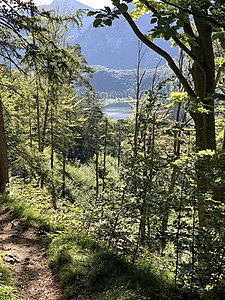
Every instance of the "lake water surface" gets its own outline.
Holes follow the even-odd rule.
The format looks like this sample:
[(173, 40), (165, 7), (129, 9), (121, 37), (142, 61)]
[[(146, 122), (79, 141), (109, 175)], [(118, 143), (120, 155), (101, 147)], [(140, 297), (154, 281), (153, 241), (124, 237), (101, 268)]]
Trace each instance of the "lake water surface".
[(109, 104), (104, 107), (103, 112), (104, 113), (111, 119), (117, 120), (122, 119), (126, 120), (132, 112), (133, 108), (131, 104), (131, 102), (122, 102), (118, 103), (115, 103)]

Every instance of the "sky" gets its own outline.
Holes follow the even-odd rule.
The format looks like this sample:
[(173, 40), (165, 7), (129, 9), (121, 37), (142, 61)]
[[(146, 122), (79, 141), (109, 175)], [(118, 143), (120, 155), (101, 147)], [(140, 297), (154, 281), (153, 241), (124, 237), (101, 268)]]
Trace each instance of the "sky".
[[(77, 0), (77, 1), (89, 6), (93, 8), (101, 8), (105, 6), (112, 6), (111, 0)], [(46, 4), (50, 4), (54, 1), (52, 0), (36, 0), (35, 2), (40, 5)]]
[(89, 6), (95, 8), (101, 8), (105, 6), (112, 6), (112, 4), (111, 0), (77, 0), (77, 1)]
[(52, 0), (34, 0), (34, 3), (40, 5), (47, 5), (52, 3), (54, 1)]

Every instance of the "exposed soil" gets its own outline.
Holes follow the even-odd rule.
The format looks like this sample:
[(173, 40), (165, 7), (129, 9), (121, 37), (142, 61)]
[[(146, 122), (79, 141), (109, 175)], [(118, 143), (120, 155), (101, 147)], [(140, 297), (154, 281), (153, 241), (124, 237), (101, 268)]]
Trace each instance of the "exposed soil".
[(21, 221), (13, 218), (13, 213), (7, 208), (0, 208), (0, 247), (3, 253), (3, 259), (5, 263), (12, 271), (13, 277), (18, 293), (18, 298), (21, 300), (61, 300), (62, 298), (59, 285), (50, 268), (48, 267), (46, 255), (47, 245), (41, 242), (40, 233), (38, 228), (24, 226)]

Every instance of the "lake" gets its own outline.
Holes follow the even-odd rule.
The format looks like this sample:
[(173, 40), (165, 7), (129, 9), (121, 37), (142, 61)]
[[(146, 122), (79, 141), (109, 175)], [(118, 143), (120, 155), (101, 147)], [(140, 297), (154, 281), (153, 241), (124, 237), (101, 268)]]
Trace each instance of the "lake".
[(106, 105), (103, 109), (103, 113), (105, 113), (108, 118), (116, 120), (122, 119), (126, 120), (132, 112), (133, 108), (131, 104), (131, 102), (122, 102), (118, 103), (113, 103)]

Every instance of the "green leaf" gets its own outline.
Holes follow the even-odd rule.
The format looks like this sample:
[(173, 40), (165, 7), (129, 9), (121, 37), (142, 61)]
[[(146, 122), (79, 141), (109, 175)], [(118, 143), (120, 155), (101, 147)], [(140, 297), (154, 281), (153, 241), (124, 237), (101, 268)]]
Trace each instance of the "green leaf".
[(207, 149), (205, 150), (201, 150), (197, 153), (199, 157), (211, 156), (212, 158), (215, 154), (215, 150)]
[(89, 11), (87, 14), (87, 16), (92, 16), (96, 14), (97, 13), (93, 11)]
[(154, 17), (156, 18), (152, 18), (150, 23), (152, 24), (157, 22), (158, 18)]
[(118, 0), (114, 0), (113, 2), (113, 6), (114, 5), (116, 6), (120, 4), (120, 1)]
[(219, 32), (217, 32), (213, 34), (213, 40), (220, 39), (222, 39), (224, 37), (224, 33), (221, 31)]
[(165, 32), (164, 37), (166, 41), (170, 39), (171, 37), (171, 32), (169, 31), (167, 32)]
[(95, 19), (93, 23), (93, 26), (96, 27), (100, 26), (102, 23), (102, 19)]
[(97, 19), (101, 19), (105, 17), (105, 15), (100, 13), (96, 15), (96, 17)]
[(103, 22), (105, 25), (110, 26), (112, 25), (112, 20), (108, 19), (104, 20)]
[(221, 177), (217, 177), (215, 180), (215, 183), (219, 183), (223, 180), (222, 179)]
[(179, 27), (183, 27), (184, 25), (184, 21), (180, 19), (177, 21), (177, 26)]
[(158, 22), (159, 25), (165, 25), (167, 22), (167, 17), (161, 17)]

